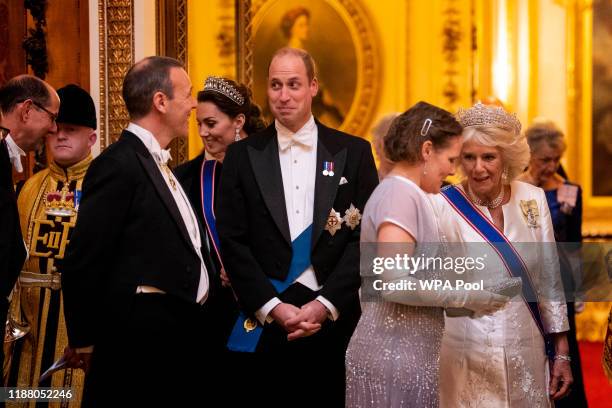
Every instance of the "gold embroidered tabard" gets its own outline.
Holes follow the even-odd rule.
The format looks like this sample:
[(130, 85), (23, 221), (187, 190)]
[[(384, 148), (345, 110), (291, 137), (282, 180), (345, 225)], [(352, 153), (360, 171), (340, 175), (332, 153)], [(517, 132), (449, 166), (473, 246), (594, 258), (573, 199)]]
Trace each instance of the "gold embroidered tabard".
[[(63, 312), (63, 303), (61, 291), (61, 264), (76, 221), (84, 176), (93, 157), (89, 157), (65, 170), (52, 161), (49, 168), (38, 172), (25, 183), (18, 199), (21, 226), (29, 255), (12, 296), (9, 319), (17, 329), (11, 341), (5, 344), (6, 359), (5, 366), (5, 382), (10, 386), (23, 388), (38, 387), (39, 376), (62, 356), (68, 341)], [(68, 403), (49, 403), (52, 407), (80, 407), (84, 376), (81, 370), (68, 369), (55, 373), (49, 382), (39, 385), (49, 387), (71, 387), (75, 397)], [(36, 406), (33, 400), (29, 403), (13, 404), (7, 402), (7, 406)]]

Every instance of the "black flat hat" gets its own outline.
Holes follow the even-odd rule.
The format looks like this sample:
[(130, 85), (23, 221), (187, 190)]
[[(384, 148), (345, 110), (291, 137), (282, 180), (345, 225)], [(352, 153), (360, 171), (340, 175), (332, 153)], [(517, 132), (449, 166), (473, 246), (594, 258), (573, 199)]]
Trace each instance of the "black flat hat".
[(64, 123), (85, 126), (93, 129), (97, 129), (97, 120), (95, 106), (92, 98), (88, 92), (76, 85), (71, 84), (57, 90), (60, 100), (60, 107), (57, 120), (57, 123)]

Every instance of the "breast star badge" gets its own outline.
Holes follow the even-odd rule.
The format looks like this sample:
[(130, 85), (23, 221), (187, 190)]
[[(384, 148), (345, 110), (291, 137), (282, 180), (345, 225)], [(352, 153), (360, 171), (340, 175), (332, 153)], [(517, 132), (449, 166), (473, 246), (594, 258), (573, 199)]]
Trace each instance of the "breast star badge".
[(349, 209), (345, 210), (345, 215), (343, 219), (346, 225), (352, 229), (350, 230), (354, 230), (360, 223), (362, 216), (358, 208), (357, 208), (352, 204), (351, 204)]
[(334, 236), (335, 234), (341, 227), (343, 220), (339, 213), (337, 212), (332, 208), (328, 216), (327, 221), (325, 226), (325, 230), (329, 232), (331, 236)]

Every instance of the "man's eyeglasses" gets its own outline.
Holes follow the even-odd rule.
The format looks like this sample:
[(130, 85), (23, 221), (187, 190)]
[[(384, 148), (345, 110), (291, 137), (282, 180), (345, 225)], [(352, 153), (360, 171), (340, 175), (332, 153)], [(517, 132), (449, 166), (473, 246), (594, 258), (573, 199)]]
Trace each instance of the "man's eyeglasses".
[(36, 106), (38, 108), (42, 110), (48, 114), (52, 122), (55, 123), (58, 117), (58, 114), (52, 112), (47, 109), (39, 103), (33, 100), (32, 99), (32, 104)]

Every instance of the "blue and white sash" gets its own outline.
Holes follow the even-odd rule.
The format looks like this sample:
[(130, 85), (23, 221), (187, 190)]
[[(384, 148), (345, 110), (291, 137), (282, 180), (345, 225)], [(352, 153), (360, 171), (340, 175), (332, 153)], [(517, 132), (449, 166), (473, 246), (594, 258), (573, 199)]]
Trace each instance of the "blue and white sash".
[(550, 357), (554, 356), (554, 350), (545, 331), (537, 301), (528, 302), (527, 299), (537, 299), (536, 292), (528, 272), (528, 269), (523, 259), (503, 233), (477, 208), (471, 202), (462, 190), (453, 185), (442, 188), (441, 193), (458, 214), (496, 251), (510, 275), (514, 277), (520, 277), (523, 283), (522, 288), (522, 296), (528, 307), (535, 322), (543, 337), (546, 349), (546, 353)]
[(204, 223), (212, 242), (211, 242), (221, 268), (224, 268), (220, 251), (220, 243), (216, 227), (216, 218), (214, 210), (215, 188), (215, 175), (218, 163), (216, 160), (204, 160), (201, 167), (201, 204), (204, 217)]
[[(292, 242), (292, 257), (287, 278), (283, 281), (270, 278), (270, 281), (278, 293), (285, 291), (311, 264), (310, 253), (311, 247), (312, 223)], [(252, 327), (248, 324), (253, 321), (249, 319), (241, 312), (231, 332), (227, 345), (228, 349), (233, 351), (248, 352), (254, 352), (263, 331), (261, 324)]]

